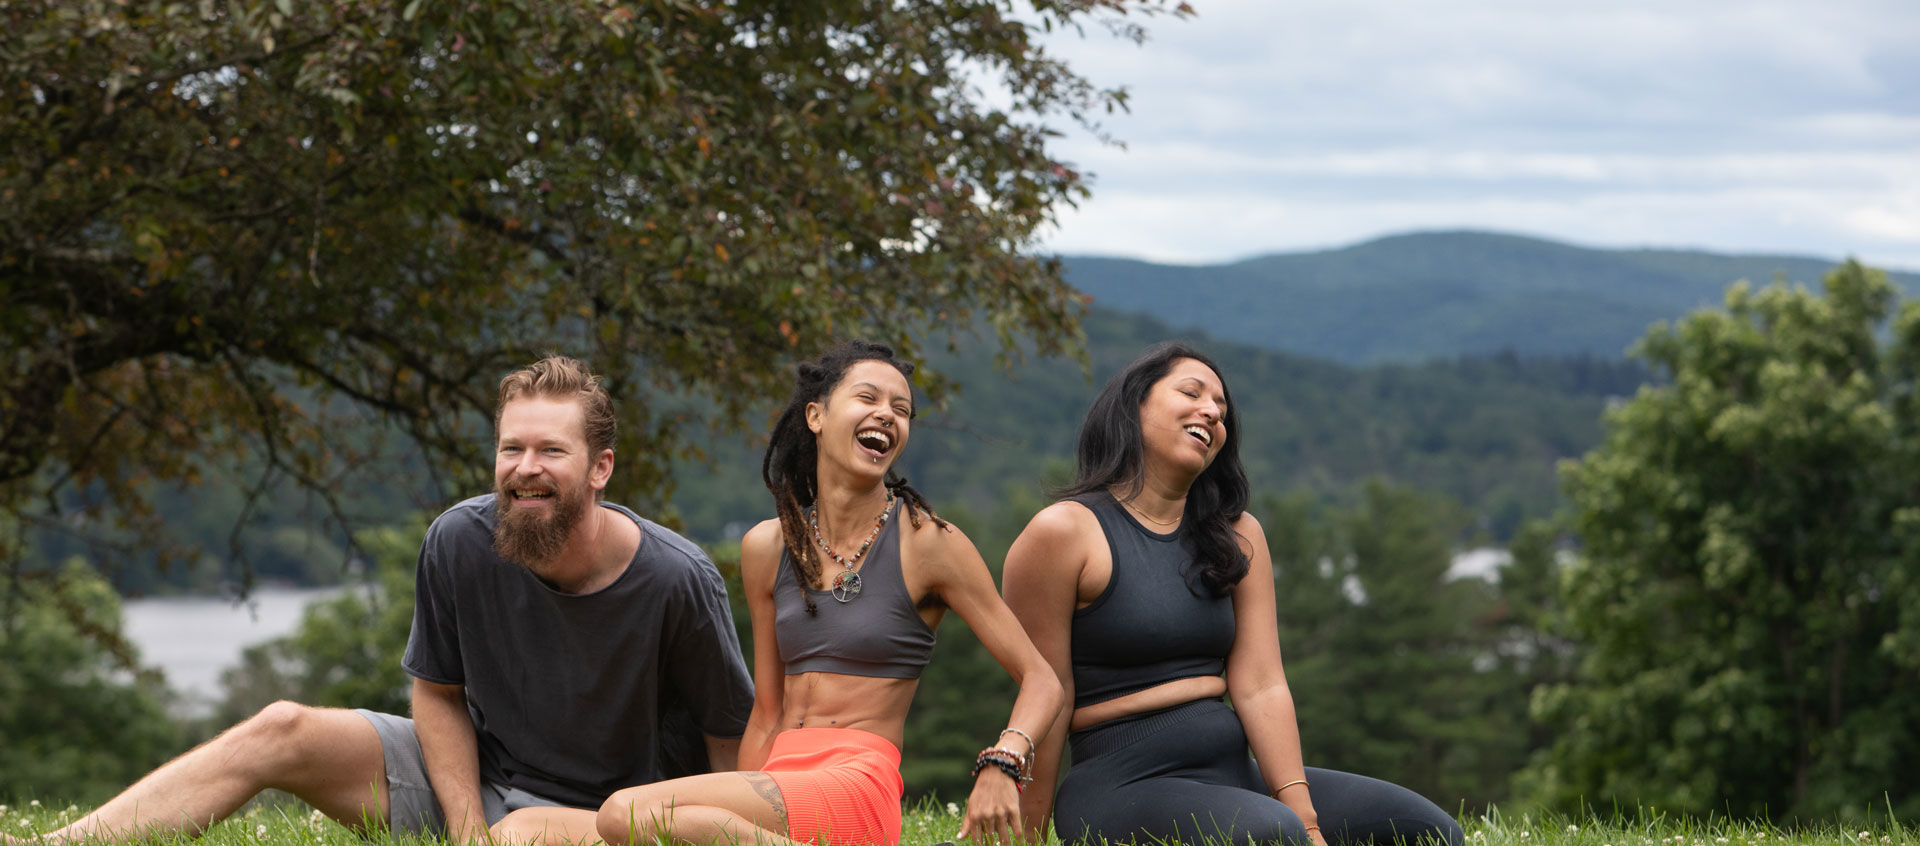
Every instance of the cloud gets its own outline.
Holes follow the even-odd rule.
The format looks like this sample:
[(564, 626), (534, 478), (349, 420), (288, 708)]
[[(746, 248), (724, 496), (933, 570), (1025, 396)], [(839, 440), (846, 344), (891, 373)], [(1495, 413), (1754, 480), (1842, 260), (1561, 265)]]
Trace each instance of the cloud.
[(1064, 215), (1047, 248), (1212, 261), (1274, 250), (1351, 242), (1391, 231), (1470, 226), (1510, 229), (1582, 243), (1685, 246), (1836, 256), (1849, 253), (1897, 266), (1920, 267), (1920, 205), (1909, 186), (1920, 185), (1920, 20), (1906, 0), (1622, 2), (1490, 0), (1251, 0), (1201, 3), (1195, 20), (1155, 19), (1145, 47), (1096, 35), (1054, 38), (1048, 45), (1098, 82), (1130, 87), (1133, 113), (1108, 122), (1125, 151), (1070, 132), (1059, 153), (1096, 175), (1093, 199)]

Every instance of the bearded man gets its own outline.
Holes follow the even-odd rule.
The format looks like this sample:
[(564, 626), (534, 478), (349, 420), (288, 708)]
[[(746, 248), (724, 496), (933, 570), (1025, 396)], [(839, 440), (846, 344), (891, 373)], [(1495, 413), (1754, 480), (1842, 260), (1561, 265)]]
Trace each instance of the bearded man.
[[(457, 842), (482, 839), (508, 811), (552, 806), (595, 809), (616, 789), (733, 765), (753, 696), (720, 575), (697, 546), (625, 508), (600, 501), (614, 467), (615, 422), (611, 401), (584, 363), (554, 356), (509, 375), (501, 382), (496, 417), (495, 492), (457, 504), (434, 521), (423, 543), (416, 576), (415, 614), (403, 665), (412, 678), (412, 719), (366, 711), (319, 709), (282, 701), (150, 774), (119, 796), (44, 840), (124, 840), (172, 832), (199, 834), (265, 788), (284, 789), (354, 830), (387, 825), (397, 832), (445, 833)], [(518, 842), (540, 832), (492, 831)], [(538, 824), (539, 813), (515, 817)]]

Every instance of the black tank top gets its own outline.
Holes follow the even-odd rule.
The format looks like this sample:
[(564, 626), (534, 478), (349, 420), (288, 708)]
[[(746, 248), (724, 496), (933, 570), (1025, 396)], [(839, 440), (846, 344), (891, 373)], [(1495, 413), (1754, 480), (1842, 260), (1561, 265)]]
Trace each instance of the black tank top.
[[(900, 501), (857, 571), (861, 578), (861, 592), (846, 603), (836, 600), (832, 591), (807, 588), (817, 612), (809, 615), (797, 587), (794, 561), (783, 548), (774, 589), (776, 638), (786, 674), (825, 672), (884, 678), (918, 678), (930, 657), (936, 638), (917, 611), (901, 571), (897, 525), (907, 516), (901, 513), (906, 504)], [(842, 568), (830, 560), (823, 563), (829, 577)]]
[(1233, 645), (1235, 626), (1231, 597), (1214, 597), (1202, 587), (1189, 585), (1186, 572), (1196, 564), (1184, 524), (1167, 534), (1151, 532), (1105, 492), (1073, 498), (1094, 512), (1111, 549), (1112, 571), (1107, 587), (1087, 606), (1075, 611), (1071, 625), (1071, 655), (1076, 709), (1182, 678), (1220, 675)]

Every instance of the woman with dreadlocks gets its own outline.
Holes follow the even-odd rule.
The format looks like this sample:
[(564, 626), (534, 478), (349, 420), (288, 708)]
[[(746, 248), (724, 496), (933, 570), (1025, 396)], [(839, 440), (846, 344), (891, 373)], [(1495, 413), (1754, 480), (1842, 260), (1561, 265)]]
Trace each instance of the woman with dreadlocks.
[(906, 714), (935, 640), (934, 630), (949, 609), (959, 614), (1021, 686), (1007, 728), (973, 761), (975, 784), (960, 835), (1008, 842), (1019, 830), (1018, 790), (1028, 776), (1031, 753), (1064, 700), (1060, 684), (999, 596), (983, 559), (963, 534), (938, 517), (923, 496), (890, 470), (908, 443), (915, 405), (908, 379), (914, 368), (885, 345), (855, 341), (833, 347), (816, 362), (799, 365), (796, 391), (772, 431), (762, 473), (779, 514), (743, 537), (740, 567), (753, 628), (756, 699), (739, 754), (740, 772), (704, 775), (619, 790), (603, 805), (596, 824), (601, 837), (616, 846), (663, 836), (675, 842), (894, 844), (900, 840), (903, 783), (898, 766)]

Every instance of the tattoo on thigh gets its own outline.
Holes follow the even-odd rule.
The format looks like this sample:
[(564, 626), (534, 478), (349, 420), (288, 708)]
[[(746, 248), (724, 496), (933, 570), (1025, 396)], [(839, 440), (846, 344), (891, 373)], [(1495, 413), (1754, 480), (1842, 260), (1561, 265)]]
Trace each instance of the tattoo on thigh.
[(784, 804), (783, 797), (777, 785), (770, 775), (762, 772), (748, 772), (743, 775), (756, 792), (771, 805), (784, 827), (788, 822), (787, 814)]

